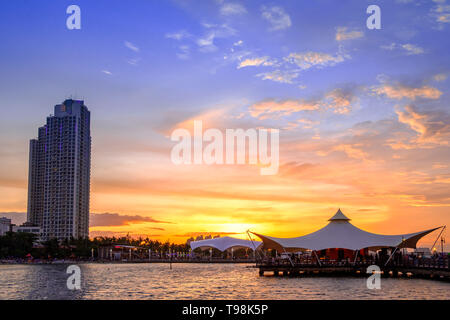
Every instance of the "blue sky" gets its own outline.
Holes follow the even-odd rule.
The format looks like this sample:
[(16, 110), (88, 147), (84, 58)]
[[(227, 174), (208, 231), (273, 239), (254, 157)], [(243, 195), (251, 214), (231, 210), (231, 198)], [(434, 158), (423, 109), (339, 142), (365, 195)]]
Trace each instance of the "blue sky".
[[(353, 86), (375, 84), (377, 75), (385, 74), (394, 80), (406, 80), (416, 85), (442, 71), (448, 63), (448, 38), (447, 23), (438, 23), (433, 15), (433, 8), (446, 5), (436, 1), (376, 1), (382, 9), (382, 30), (369, 30), (365, 28), (366, 8), (371, 1), (301, 1), (265, 2), (258, 1), (226, 2), (212, 1), (192, 1), (77, 1), (82, 11), (82, 30), (70, 31), (65, 28), (66, 10), (71, 1), (13, 1), (2, 5), (0, 32), (3, 44), (1, 67), (3, 71), (2, 96), (6, 101), (23, 106), (14, 93), (21, 89), (32, 96), (34, 101), (51, 92), (56, 96), (77, 95), (90, 98), (91, 104), (108, 105), (108, 112), (120, 111), (125, 102), (130, 113), (161, 108), (181, 108), (187, 112), (210, 107), (212, 101), (221, 101), (247, 99), (249, 103), (267, 98), (281, 99), (286, 98), (314, 97), (341, 85)], [(292, 52), (318, 52), (335, 56), (341, 54), (349, 56), (343, 62), (329, 67), (315, 67), (301, 71), (291, 84), (262, 79), (262, 74), (279, 70), (286, 73), (296, 66), (236, 68), (240, 59), (264, 57), (280, 62)], [(289, 25), (276, 28), (262, 13), (275, 7), (280, 8), (289, 19)], [(363, 37), (336, 42), (336, 29), (347, 28), (347, 32), (363, 32)], [(243, 12), (225, 13), (223, 8), (229, 4), (239, 6)], [(424, 54), (413, 54), (400, 46), (406, 45), (424, 50)], [(210, 33), (216, 34), (211, 46), (201, 46), (199, 42), (207, 39)], [(181, 40), (169, 39), (171, 35), (184, 34)], [(138, 52), (125, 47), (125, 42), (131, 43)], [(49, 97), (42, 106), (56, 103)], [(394, 44), (393, 50), (381, 49)], [(35, 77), (39, 77), (39, 87), (35, 82)], [(240, 41), (243, 45), (233, 46)]]
[[(2, 44), (0, 54), (0, 143), (2, 148), (1, 189), (10, 198), (0, 203), (0, 211), (26, 211), (26, 179), (28, 143), (54, 106), (70, 96), (85, 99), (93, 118), (93, 187), (99, 196), (93, 200), (93, 211), (117, 212), (116, 208), (107, 203), (114, 195), (100, 195), (115, 192), (101, 186), (117, 183), (119, 190), (129, 176), (136, 184), (151, 189), (149, 181), (161, 179), (168, 185), (175, 182), (148, 175), (145, 184), (131, 167), (147, 172), (154, 165), (173, 172), (167, 163), (170, 131), (195, 117), (221, 129), (232, 127), (275, 127), (281, 129), (282, 159), (285, 164), (302, 163), (336, 166), (339, 162), (349, 170), (355, 163), (372, 172), (380, 170), (390, 177), (393, 169), (398, 174), (421, 169), (422, 190), (403, 185), (401, 194), (420, 195), (437, 202), (429, 203), (440, 217), (449, 200), (440, 194), (427, 189), (430, 181), (441, 181), (434, 188), (448, 191), (446, 164), (449, 98), (450, 0), (433, 0), (359, 1), (355, 0), (277, 1), (178, 0), (170, 1), (119, 0), (33, 1), (16, 0), (2, 3), (0, 13), (0, 37)], [(366, 29), (366, 7), (376, 3), (381, 9), (381, 30)], [(74, 3), (81, 8), (81, 30), (68, 30), (66, 8)], [(150, 207), (147, 203), (128, 210), (144, 216)], [(385, 221), (398, 205), (389, 208), (381, 207)], [(365, 174), (362, 168), (358, 173), (348, 171), (342, 178)], [(364, 196), (368, 194), (362, 186), (353, 186)], [(117, 179), (108, 181), (112, 169)], [(434, 165), (440, 172), (428, 171)], [(188, 173), (185, 180), (193, 181)], [(389, 158), (382, 160), (380, 154)]]

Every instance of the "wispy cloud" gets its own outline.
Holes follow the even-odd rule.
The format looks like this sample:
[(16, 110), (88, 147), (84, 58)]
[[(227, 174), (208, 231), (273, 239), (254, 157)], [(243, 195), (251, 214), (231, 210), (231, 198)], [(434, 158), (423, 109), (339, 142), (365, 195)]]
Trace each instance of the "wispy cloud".
[(140, 60), (142, 59), (139, 58), (132, 58), (134, 59), (129, 59), (128, 58), (127, 63), (133, 66), (137, 66), (138, 65)]
[(422, 48), (412, 44), (403, 44), (402, 47), (407, 53), (407, 55), (416, 55), (425, 53), (425, 50)]
[(387, 84), (383, 84), (379, 86), (372, 87), (373, 92), (378, 95), (383, 95), (389, 98), (399, 100), (403, 99), (416, 100), (417, 98), (432, 99), (439, 99), (442, 94), (442, 92), (435, 88), (428, 86), (424, 86), (415, 88), (400, 84), (392, 85)]
[(196, 44), (198, 45), (201, 52), (212, 52), (217, 50), (217, 48), (213, 41), (217, 38), (226, 38), (236, 34), (236, 30), (232, 28), (226, 24), (218, 25), (213, 24), (203, 23), (203, 27), (208, 30), (204, 35), (200, 37), (196, 40)]
[(284, 11), (284, 9), (278, 6), (274, 6), (270, 7), (263, 6), (262, 9), (262, 17), (266, 20), (271, 24), (271, 26), (270, 30), (282, 30), (290, 27), (292, 24), (290, 16)]
[(246, 59), (240, 62), (238, 66), (237, 67), (238, 69), (251, 66), (270, 66), (274, 65), (275, 62), (270, 60), (270, 57), (266, 56), (262, 57), (259, 57)]
[(127, 48), (133, 51), (137, 52), (141, 51), (140, 50), (137, 46), (132, 43), (128, 41), (125, 41), (124, 44)]
[(346, 61), (344, 60), (351, 58), (347, 55), (342, 53), (337, 53), (336, 55), (332, 55), (327, 53), (315, 52), (309, 51), (311, 52), (297, 53), (292, 53), (284, 59), (291, 63), (295, 64), (303, 70), (308, 69), (314, 67), (319, 67), (333, 66), (337, 64)]
[(357, 98), (352, 91), (343, 89), (341, 88), (337, 88), (326, 94), (324, 99), (321, 103), (327, 108), (333, 110), (334, 113), (343, 114), (347, 114), (351, 111), (353, 103), (357, 100)]
[(398, 107), (396, 110), (399, 122), (406, 124), (413, 130), (419, 134), (417, 142), (422, 143), (435, 143), (449, 145), (450, 129), (450, 116), (447, 112), (436, 110), (424, 111), (419, 109), (413, 105), (407, 105), (402, 109)]
[(139, 215), (130, 215), (114, 213), (90, 213), (90, 227), (109, 226), (115, 226), (128, 225), (130, 224), (150, 222), (155, 223), (171, 223), (169, 222), (157, 220), (151, 217), (147, 217)]
[(106, 70), (102, 70), (101, 72), (108, 75), (112, 75), (112, 73), (110, 71)]
[(232, 3), (226, 2), (228, 3), (224, 3), (220, 8), (220, 12), (221, 14), (226, 16), (235, 15), (241, 15), (247, 13), (247, 11), (245, 7), (241, 4), (237, 3)]
[(390, 43), (392, 44), (380, 46), (382, 49), (391, 51), (394, 50), (399, 50), (403, 51), (406, 55), (417, 55), (424, 54), (425, 52), (426, 51), (422, 48), (416, 45), (408, 43), (404, 44)]
[(200, 51), (205, 52), (210, 52), (218, 50), (216, 49), (218, 48), (214, 45), (215, 33), (213, 32), (211, 32), (206, 35), (202, 37), (197, 40), (197, 44), (200, 48)]
[(190, 55), (190, 47), (187, 45), (183, 45), (179, 47), (180, 51), (180, 52), (177, 53), (177, 57), (180, 59), (184, 60), (189, 59)]
[(170, 33), (166, 33), (165, 36), (167, 38), (177, 40), (182, 40), (188, 38), (192, 36), (190, 33), (185, 30), (181, 30), (176, 32)]
[(293, 79), (297, 78), (299, 75), (299, 73), (295, 71), (278, 70), (274, 70), (274, 71), (262, 73), (255, 75), (263, 80), (269, 80), (282, 83), (289, 83), (289, 84), (293, 83)]
[(445, 24), (450, 23), (450, 5), (446, 3), (446, 0), (440, 0), (438, 1), (434, 0), (433, 2), (437, 3), (437, 5), (431, 8), (430, 15), (434, 18), (436, 23), (438, 24), (437, 29), (443, 29)]
[(448, 76), (448, 75), (444, 73), (439, 73), (441, 74), (437, 74), (433, 76), (433, 79), (438, 82), (441, 82), (446, 80)]
[[(261, 101), (250, 106), (249, 111), (250, 115), (261, 120), (269, 118), (277, 119), (281, 117), (288, 116), (294, 113), (305, 111), (330, 110), (334, 113), (339, 114), (347, 114), (351, 111), (353, 106), (358, 100), (358, 98), (353, 90), (345, 88), (336, 88), (326, 93), (320, 98), (306, 100), (304, 99), (294, 99), (278, 100), (270, 99)], [(299, 120), (300, 122), (304, 122), (304, 120)]]
[[(334, 55), (326, 53), (309, 51), (310, 52), (298, 52), (291, 53), (280, 60), (267, 56), (246, 58), (244, 61), (242, 57), (238, 59), (239, 63), (238, 64), (237, 69), (253, 66), (271, 66), (276, 69), (269, 71), (255, 75), (263, 80), (269, 80), (280, 83), (293, 84), (295, 79), (299, 76), (302, 71), (315, 67), (318, 68), (322, 68), (335, 65), (351, 58), (348, 54), (347, 55), (340, 46), (338, 52)], [(252, 53), (246, 52), (246, 57)]]
[(278, 118), (281, 116), (286, 116), (296, 112), (318, 110), (320, 106), (317, 102), (312, 101), (298, 100), (284, 100), (278, 101), (273, 99), (269, 99), (254, 104), (250, 106), (249, 111), (253, 117), (261, 119), (265, 119), (269, 117), (273, 117)]
[(295, 121), (288, 122), (288, 125), (283, 128), (285, 130), (289, 131), (300, 127), (304, 129), (311, 129), (320, 123), (319, 121), (315, 121), (303, 118), (302, 118)]
[(339, 144), (341, 145), (334, 146), (331, 151), (341, 151), (343, 152), (350, 158), (362, 160), (367, 160), (368, 154), (362, 150), (361, 151), (362, 144)]
[(361, 38), (365, 35), (364, 34), (362, 31), (356, 30), (348, 30), (348, 28), (346, 27), (338, 27), (337, 30), (335, 38), (338, 41), (342, 41), (356, 39)]

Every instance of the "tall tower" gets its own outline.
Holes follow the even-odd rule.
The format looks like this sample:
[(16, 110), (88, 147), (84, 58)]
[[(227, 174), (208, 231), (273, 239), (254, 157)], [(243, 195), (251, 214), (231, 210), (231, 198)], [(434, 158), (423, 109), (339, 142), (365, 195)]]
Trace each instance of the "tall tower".
[(38, 138), (30, 140), (28, 199), (28, 207), (27, 218), (29, 222), (41, 227), (43, 240), (54, 238), (60, 239), (89, 237), (90, 170), (91, 154), (90, 113), (83, 101), (69, 99), (54, 107), (54, 115), (49, 116), (45, 125), (38, 130)]

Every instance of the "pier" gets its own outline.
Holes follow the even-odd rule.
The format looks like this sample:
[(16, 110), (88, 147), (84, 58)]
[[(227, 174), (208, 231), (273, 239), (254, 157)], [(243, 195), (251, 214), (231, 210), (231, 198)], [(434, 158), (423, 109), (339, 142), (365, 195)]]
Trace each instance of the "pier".
[[(259, 276), (265, 276), (270, 275), (274, 276), (297, 277), (342, 277), (368, 277), (372, 272), (368, 273), (367, 268), (373, 264), (335, 265), (323, 265), (314, 264), (292, 265), (288, 263), (269, 264), (257, 263), (255, 267), (259, 269)], [(408, 265), (408, 264), (401, 265), (399, 264), (383, 266), (379, 266), (381, 277), (386, 278), (412, 278), (427, 279), (445, 281), (450, 281), (450, 270), (448, 260), (443, 264)]]

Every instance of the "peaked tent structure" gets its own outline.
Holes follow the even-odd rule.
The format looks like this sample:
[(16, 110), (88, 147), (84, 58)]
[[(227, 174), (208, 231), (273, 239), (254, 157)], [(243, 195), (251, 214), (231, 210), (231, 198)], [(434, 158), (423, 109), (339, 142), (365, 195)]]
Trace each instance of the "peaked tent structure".
[(335, 215), (328, 220), (329, 221), (349, 221), (352, 219), (347, 218), (342, 212), (340, 208), (339, 208)]
[(222, 237), (210, 239), (196, 241), (192, 241), (190, 244), (192, 250), (199, 248), (202, 250), (206, 250), (210, 248), (215, 248), (222, 252), (228, 249), (233, 248), (249, 248), (253, 250), (258, 248), (263, 243), (260, 241), (253, 241), (234, 238), (226, 236), (227, 237)]
[(384, 248), (415, 248), (418, 241), (426, 235), (442, 227), (439, 227), (414, 233), (395, 235), (384, 235), (372, 233), (359, 229), (349, 222), (351, 220), (344, 215), (340, 208), (335, 215), (329, 219), (329, 224), (315, 232), (300, 237), (290, 238), (279, 238), (271, 237), (255, 233), (254, 234), (263, 240), (265, 248), (275, 249), (279, 251), (286, 251), (293, 252), (310, 250), (315, 251), (326, 249), (335, 248), (355, 250), (359, 250), (367, 248), (371, 250), (378, 250)]

